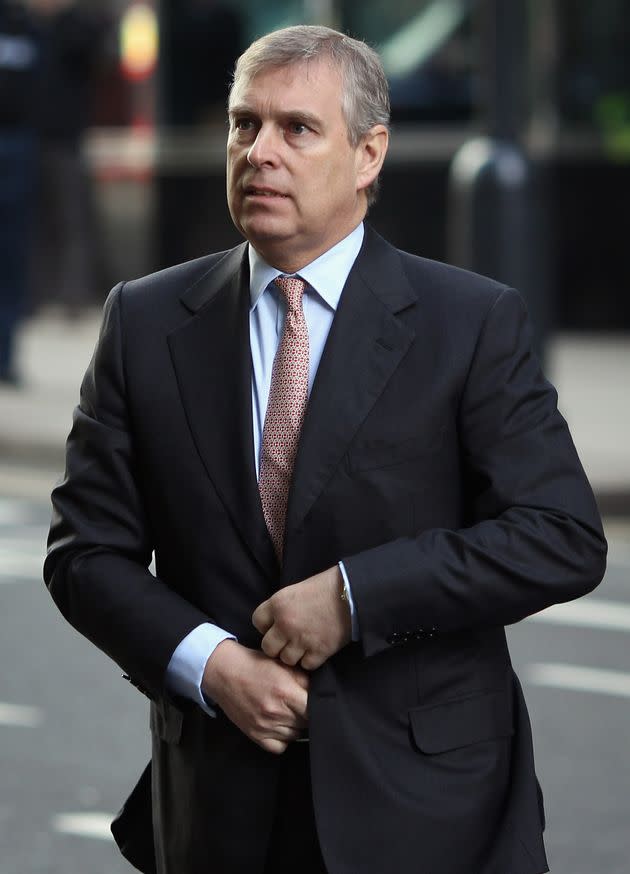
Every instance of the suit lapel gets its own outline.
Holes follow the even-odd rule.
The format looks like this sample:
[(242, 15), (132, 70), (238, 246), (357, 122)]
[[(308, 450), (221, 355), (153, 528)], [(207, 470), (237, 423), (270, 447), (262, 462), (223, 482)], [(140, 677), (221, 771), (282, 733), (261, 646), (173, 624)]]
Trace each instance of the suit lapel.
[(168, 340), (179, 389), (191, 431), (200, 456), (207, 472), (245, 542), (271, 580), (277, 579), (279, 568), (262, 514), (256, 478), (252, 429), (251, 384), (251, 361), (249, 337), (249, 282), (246, 245), (241, 245), (229, 253), (182, 296), (182, 302), (194, 316), (169, 336)]
[(305, 416), (293, 477), (287, 516), (287, 532), (297, 528), (321, 492), (345, 453), (350, 442), (401, 361), (414, 338), (414, 333), (395, 315), (418, 300), (403, 271), (398, 252), (367, 226), (364, 244), (344, 288), (318, 370)]

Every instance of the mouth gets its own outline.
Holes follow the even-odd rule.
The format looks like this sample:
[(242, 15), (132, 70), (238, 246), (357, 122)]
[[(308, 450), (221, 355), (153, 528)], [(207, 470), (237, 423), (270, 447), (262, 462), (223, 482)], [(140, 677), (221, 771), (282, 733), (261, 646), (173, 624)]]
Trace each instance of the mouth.
[(245, 195), (249, 197), (254, 197), (286, 199), (289, 196), (284, 194), (273, 189), (265, 187), (247, 186), (245, 189)]

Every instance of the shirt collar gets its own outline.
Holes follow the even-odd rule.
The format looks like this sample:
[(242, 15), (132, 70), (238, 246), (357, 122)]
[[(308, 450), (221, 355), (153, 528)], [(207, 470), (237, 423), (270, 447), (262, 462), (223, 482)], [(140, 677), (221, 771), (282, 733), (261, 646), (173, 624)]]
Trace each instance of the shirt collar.
[[(343, 288), (361, 247), (364, 236), (364, 226), (361, 222), (351, 233), (326, 252), (300, 270), (299, 274), (322, 298), (333, 310), (337, 309)], [(259, 253), (249, 244), (248, 253), (250, 272), (250, 304), (253, 311), (264, 292), (273, 280), (282, 273), (265, 262)]]

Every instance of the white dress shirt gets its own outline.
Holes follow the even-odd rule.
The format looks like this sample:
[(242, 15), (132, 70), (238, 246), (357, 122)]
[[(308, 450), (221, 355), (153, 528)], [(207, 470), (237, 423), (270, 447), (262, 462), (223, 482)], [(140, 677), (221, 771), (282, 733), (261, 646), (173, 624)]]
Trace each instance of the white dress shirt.
[[(282, 272), (267, 264), (250, 244), (248, 250), (250, 273), (250, 343), (252, 362), (252, 388), (253, 436), (256, 470), (259, 474), (263, 428), (270, 388), (273, 363), (281, 338), (286, 314), (286, 300), (273, 281)], [(345, 282), (363, 243), (364, 229), (362, 222), (354, 231), (314, 261), (299, 271), (299, 275), (307, 284), (303, 298), (303, 308), (309, 336), (309, 396)], [(167, 686), (172, 693), (192, 699), (210, 715), (216, 714), (201, 692), (201, 682), (207, 660), (222, 641), (236, 638), (232, 633), (209, 622), (197, 627), (182, 640), (174, 652), (167, 669)], [(359, 639), (358, 621), (345, 568), (340, 564), (352, 617), (352, 638)]]

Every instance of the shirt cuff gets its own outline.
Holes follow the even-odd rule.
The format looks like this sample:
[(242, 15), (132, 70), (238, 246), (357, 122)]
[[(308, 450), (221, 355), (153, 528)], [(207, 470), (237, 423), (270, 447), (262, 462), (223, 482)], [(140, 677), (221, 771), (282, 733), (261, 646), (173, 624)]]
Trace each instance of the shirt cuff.
[(209, 716), (216, 716), (216, 709), (212, 706), (212, 702), (204, 696), (201, 686), (204, 671), (207, 661), (219, 644), (227, 639), (236, 639), (234, 635), (211, 623), (205, 623), (192, 630), (179, 644), (171, 657), (166, 674), (166, 684), (170, 693), (195, 701)]
[(342, 575), (345, 594), (350, 608), (352, 628), (352, 641), (358, 641), (360, 638), (359, 622), (352, 595), (352, 592), (349, 580), (343, 563), (341, 560), (338, 565)]

